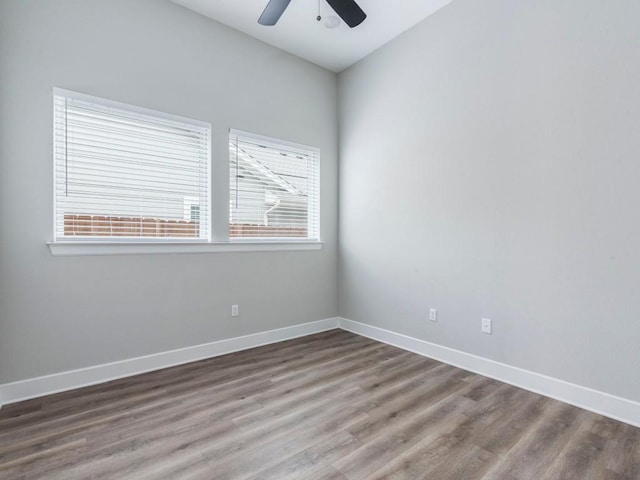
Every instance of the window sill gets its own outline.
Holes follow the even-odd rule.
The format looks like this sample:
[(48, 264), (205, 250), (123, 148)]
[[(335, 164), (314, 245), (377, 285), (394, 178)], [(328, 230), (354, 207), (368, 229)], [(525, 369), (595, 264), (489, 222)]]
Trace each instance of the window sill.
[(68, 241), (63, 242), (46, 242), (53, 256), (91, 256), (114, 255), (149, 254), (177, 254), (248, 252), (293, 251), (299, 251), (322, 250), (323, 242), (311, 241), (256, 241), (234, 242), (203, 242), (199, 243), (187, 242), (93, 242)]

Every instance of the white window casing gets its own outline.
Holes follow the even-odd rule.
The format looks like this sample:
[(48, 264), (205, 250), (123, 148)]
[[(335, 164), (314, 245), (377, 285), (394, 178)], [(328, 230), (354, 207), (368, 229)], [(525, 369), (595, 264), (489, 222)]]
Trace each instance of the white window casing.
[(61, 89), (54, 89), (54, 241), (113, 242), (205, 242), (210, 240), (210, 125), (204, 122), (192, 120)]
[(230, 206), (229, 231), (230, 241), (241, 241), (263, 239), (281, 239), (307, 241), (318, 241), (320, 237), (319, 212), (320, 203), (319, 198), (320, 156), (318, 148), (302, 145), (232, 129), (229, 135), (229, 167), (230, 175), (229, 192)]
[[(230, 138), (240, 139), (245, 150), (258, 147), (263, 158), (250, 151), (248, 159), (229, 153), (230, 170), (249, 169), (254, 185), (238, 210), (230, 209), (230, 236), (217, 232), (218, 241), (212, 241), (211, 200), (211, 125), (207, 123), (58, 88), (53, 88), (54, 130), (53, 141), (54, 161), (53, 240), (47, 243), (52, 255), (108, 255), (313, 250), (321, 250), (319, 218), (319, 149), (232, 130)], [(230, 182), (233, 188), (244, 186)]]

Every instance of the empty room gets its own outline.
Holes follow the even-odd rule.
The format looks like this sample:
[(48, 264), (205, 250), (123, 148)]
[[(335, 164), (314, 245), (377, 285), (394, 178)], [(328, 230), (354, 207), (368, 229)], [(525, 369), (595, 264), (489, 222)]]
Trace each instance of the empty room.
[(640, 2), (634, 0), (111, 0), (0, 0), (0, 478), (4, 480), (166, 479), (367, 480), (640, 480)]

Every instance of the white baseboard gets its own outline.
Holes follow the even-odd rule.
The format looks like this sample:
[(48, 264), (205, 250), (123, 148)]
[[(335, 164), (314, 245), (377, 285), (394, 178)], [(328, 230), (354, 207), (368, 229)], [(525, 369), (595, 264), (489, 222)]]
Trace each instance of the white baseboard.
[(640, 403), (540, 374), (418, 339), (384, 329), (339, 317), (338, 325), (341, 329), (416, 353), (488, 377), (597, 413), (632, 425), (640, 427)]
[(336, 328), (338, 324), (337, 318), (327, 319), (218, 341), (120, 361), (8, 383), (0, 384), (0, 406), (11, 403), (69, 390), (101, 383), (121, 378), (204, 359), (304, 336)]
[(338, 328), (441, 361), (445, 363), (532, 391), (629, 424), (640, 427), (640, 403), (481, 357), (373, 326), (342, 318), (330, 318), (323, 320), (227, 339), (205, 344), (49, 375), (0, 385), (0, 406), (7, 404), (122, 378), (265, 345)]

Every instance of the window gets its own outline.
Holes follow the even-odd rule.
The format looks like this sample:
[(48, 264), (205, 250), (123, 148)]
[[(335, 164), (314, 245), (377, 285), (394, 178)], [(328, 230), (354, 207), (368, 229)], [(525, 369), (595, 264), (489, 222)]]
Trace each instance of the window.
[(229, 235), (231, 240), (252, 239), (276, 239), (319, 240), (319, 151), (311, 147), (295, 144), (235, 130), (231, 130), (229, 138), (230, 178), (230, 220)]
[(54, 89), (54, 241), (47, 242), (53, 255), (81, 255), (237, 251), (314, 250), (322, 248), (319, 238), (319, 151), (314, 148), (232, 130), (229, 139), (230, 184), (225, 177), (216, 179), (218, 198), (222, 197), (230, 185), (229, 232), (212, 232), (210, 124), (60, 89)]
[(55, 240), (123, 240), (136, 241), (169, 240), (173, 241), (210, 240), (209, 190), (210, 180), (210, 126), (206, 123), (173, 116), (72, 92), (56, 89), (54, 95), (55, 217)]

